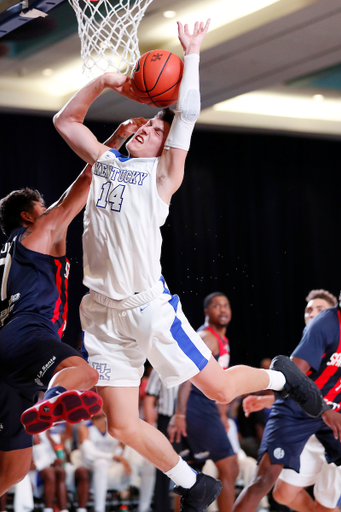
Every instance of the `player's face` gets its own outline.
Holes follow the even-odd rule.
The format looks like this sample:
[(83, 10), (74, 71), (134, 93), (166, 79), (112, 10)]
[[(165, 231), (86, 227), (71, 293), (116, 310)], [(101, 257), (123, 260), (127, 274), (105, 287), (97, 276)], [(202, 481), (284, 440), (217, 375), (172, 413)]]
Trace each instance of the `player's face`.
[(317, 298), (316, 299), (310, 300), (307, 305), (305, 309), (304, 317), (306, 326), (315, 316), (316, 316), (322, 311), (331, 307), (330, 303), (328, 303), (325, 299)]
[(148, 158), (161, 156), (164, 146), (167, 137), (170, 129), (169, 123), (163, 121), (157, 117), (150, 119), (150, 120), (138, 130), (126, 146), (131, 157), (146, 157)]
[(232, 315), (230, 304), (227, 298), (223, 296), (215, 296), (210, 302), (208, 307), (205, 311), (205, 314), (208, 318), (210, 323), (214, 324), (220, 327), (227, 326), (231, 319)]

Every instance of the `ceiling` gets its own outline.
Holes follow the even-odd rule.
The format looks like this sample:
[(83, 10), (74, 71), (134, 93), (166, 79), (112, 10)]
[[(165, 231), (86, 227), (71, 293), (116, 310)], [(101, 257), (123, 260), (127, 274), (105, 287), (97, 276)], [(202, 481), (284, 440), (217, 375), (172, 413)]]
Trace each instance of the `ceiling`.
[[(215, 0), (195, 1), (153, 0), (140, 25), (138, 33), (141, 54), (154, 48), (165, 48), (181, 55), (181, 49), (176, 37), (176, 20), (192, 22), (192, 13), (199, 13), (202, 8), (212, 12), (212, 25), (204, 41), (201, 54), (201, 77), (202, 111), (197, 126), (225, 129), (274, 130), (278, 132), (291, 132), (340, 138), (341, 132), (341, 0), (261, 0), (266, 7), (229, 22), (229, 6), (237, 3), (231, 0), (222, 0), (215, 10)], [(35, 19), (0, 39), (0, 111), (36, 113), (52, 115), (61, 108), (77, 89), (90, 79), (81, 74), (80, 46), (75, 15), (70, 5), (65, 1), (50, 10), (47, 17)], [(135, 103), (110, 91), (106, 91), (93, 103), (88, 115), (92, 120), (119, 121), (135, 115), (148, 117), (155, 113), (155, 109)], [(177, 13), (174, 19), (165, 19), (163, 12), (171, 9)], [(238, 0), (238, 6), (247, 0)], [(228, 7), (225, 14), (222, 6)], [(204, 11), (201, 16), (208, 16)]]

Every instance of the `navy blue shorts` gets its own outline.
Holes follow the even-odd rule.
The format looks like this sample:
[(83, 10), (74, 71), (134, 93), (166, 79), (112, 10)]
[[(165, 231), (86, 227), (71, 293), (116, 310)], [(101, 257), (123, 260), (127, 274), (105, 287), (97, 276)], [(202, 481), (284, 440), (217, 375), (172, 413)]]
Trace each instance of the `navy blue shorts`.
[(232, 447), (223, 424), (215, 402), (196, 392), (191, 392), (188, 400), (186, 417), (187, 431), (187, 437), (182, 439), (180, 443), (173, 443), (174, 448), (181, 456), (186, 461), (198, 463), (203, 463), (209, 459), (216, 462), (235, 454)]
[[(40, 391), (45, 391), (59, 363), (68, 357), (77, 356), (81, 357), (78, 352), (71, 347), (61, 342), (57, 334), (43, 322), (39, 322), (36, 318), (33, 324), (32, 316), (19, 315), (0, 330), (0, 451), (7, 451), (25, 448), (32, 446), (32, 436), (26, 434), (20, 420), (21, 414), (36, 402)], [(28, 323), (30, 317), (32, 322)]]
[(308, 439), (312, 434), (316, 434), (316, 436), (324, 446), (326, 450), (326, 458), (328, 462), (333, 462), (338, 465), (341, 465), (341, 443), (334, 436), (332, 431), (324, 422), (321, 418), (312, 418), (307, 415), (297, 407), (297, 412), (293, 406), (286, 406), (285, 402), (275, 407), (274, 406), (266, 424), (258, 456), (258, 463), (264, 453), (268, 452), (272, 464), (281, 464), (285, 468), (289, 468), (299, 472), (300, 466), (300, 455)]

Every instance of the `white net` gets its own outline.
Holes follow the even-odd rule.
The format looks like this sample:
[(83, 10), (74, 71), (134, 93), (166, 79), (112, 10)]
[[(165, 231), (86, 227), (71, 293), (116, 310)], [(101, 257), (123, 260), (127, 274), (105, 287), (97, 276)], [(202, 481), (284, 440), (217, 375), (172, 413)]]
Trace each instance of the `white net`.
[(83, 62), (83, 71), (89, 77), (94, 76), (96, 68), (101, 73), (108, 71), (116, 71), (127, 75), (140, 56), (137, 35), (137, 30), (146, 9), (153, 0), (99, 0), (95, 1), (87, 0), (68, 0), (75, 11), (78, 23), (78, 32), (81, 42), (81, 55)]

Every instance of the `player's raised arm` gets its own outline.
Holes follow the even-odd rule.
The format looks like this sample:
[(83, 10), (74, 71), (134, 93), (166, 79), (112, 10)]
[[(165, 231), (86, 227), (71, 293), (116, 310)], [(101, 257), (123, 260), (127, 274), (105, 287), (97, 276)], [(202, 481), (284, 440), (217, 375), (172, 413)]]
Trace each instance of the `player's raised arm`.
[[(70, 223), (77, 214), (82, 210), (86, 203), (92, 178), (92, 172), (91, 165), (88, 164), (77, 178), (62, 195), (59, 200), (50, 206), (29, 228), (23, 243), (29, 249), (48, 254), (61, 255), (65, 254), (65, 247), (66, 231)], [(110, 148), (119, 149), (126, 140), (137, 131), (139, 127), (145, 123), (147, 119), (141, 118), (127, 120), (118, 127), (105, 143), (101, 145), (103, 152)]]
[(205, 23), (196, 21), (192, 35), (189, 31), (188, 24), (184, 26), (178, 21), (178, 37), (184, 51), (184, 70), (179, 93), (179, 97), (175, 116), (158, 166), (158, 190), (159, 194), (164, 201), (168, 203), (173, 193), (178, 189), (182, 182), (184, 173), (184, 165), (188, 150), (193, 129), (200, 112), (199, 64), (199, 57), (201, 45), (209, 27), (210, 19)]
[(110, 88), (122, 95), (134, 100), (138, 101), (131, 90), (131, 78), (117, 73), (106, 73), (90, 82), (73, 96), (69, 102), (54, 116), (54, 123), (57, 130), (68, 144), (75, 152), (79, 156), (88, 163), (92, 164), (106, 151), (106, 147), (98, 141), (94, 134), (83, 124), (87, 112), (90, 106), (93, 102), (106, 88)]

